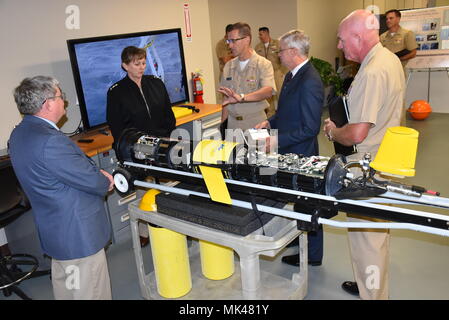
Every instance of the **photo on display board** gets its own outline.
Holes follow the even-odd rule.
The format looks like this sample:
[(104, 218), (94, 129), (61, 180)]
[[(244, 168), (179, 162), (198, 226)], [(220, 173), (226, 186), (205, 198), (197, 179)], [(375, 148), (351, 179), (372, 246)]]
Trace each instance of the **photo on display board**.
[(424, 23), (422, 26), (422, 31), (430, 31), (430, 23)]
[(431, 50), (435, 50), (439, 49), (439, 44), (437, 41), (436, 43), (432, 43), (430, 44), (430, 48)]
[(417, 42), (421, 42), (426, 41), (426, 36), (424, 35), (416, 35), (416, 40)]

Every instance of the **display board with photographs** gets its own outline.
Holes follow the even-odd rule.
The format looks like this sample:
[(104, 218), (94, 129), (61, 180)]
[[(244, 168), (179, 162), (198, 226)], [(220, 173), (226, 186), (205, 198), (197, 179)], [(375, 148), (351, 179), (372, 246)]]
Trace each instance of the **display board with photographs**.
[(418, 49), (417, 56), (409, 61), (406, 67), (411, 69), (428, 68), (449, 68), (449, 6), (439, 7), (411, 10), (405, 10), (401, 11), (401, 19), (400, 26), (406, 29), (411, 30), (415, 33)]
[(411, 30), (415, 33), (418, 46), (418, 55), (441, 54), (449, 54), (449, 6), (444, 7), (440, 7), (412, 10), (407, 10), (401, 11), (402, 16), (400, 24), (405, 29)]

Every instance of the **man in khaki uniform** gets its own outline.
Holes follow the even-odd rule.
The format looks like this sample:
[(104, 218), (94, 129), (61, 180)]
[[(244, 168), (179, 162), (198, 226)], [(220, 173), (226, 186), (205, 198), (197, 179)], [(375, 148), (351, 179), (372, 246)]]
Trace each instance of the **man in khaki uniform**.
[[(260, 27), (259, 30), (259, 37), (260, 41), (255, 47), (256, 53), (262, 56), (271, 61), (274, 71), (274, 78), (278, 92), (282, 86), (283, 81), (287, 70), (281, 63), (280, 59), (278, 55), (279, 51), (279, 40), (273, 39), (270, 36), (268, 27)], [(274, 114), (277, 109), (278, 98), (278, 94), (269, 99), (270, 107), (266, 110), (268, 119)]]
[(228, 24), (225, 29), (225, 33), (224, 37), (217, 42), (215, 50), (216, 50), (216, 54), (218, 59), (220, 72), (219, 77), (219, 82), (221, 79), (224, 66), (227, 62), (233, 58), (232, 53), (227, 43), (226, 44), (227, 37), (226, 39), (227, 32), (231, 30), (232, 26), (232, 24)]
[(223, 72), (223, 76), (218, 91), (224, 95), (222, 113), (222, 121), (228, 120), (227, 129), (241, 129), (244, 131), (267, 119), (265, 110), (269, 105), (267, 101), (272, 95), (276, 94), (276, 87), (274, 79), (273, 68), (270, 61), (256, 54), (251, 47), (251, 30), (249, 25), (245, 23), (240, 22), (232, 25), (232, 30), (227, 33), (227, 41), (232, 52), (235, 58), (226, 63)]
[[(418, 46), (416, 42), (415, 34), (411, 30), (404, 29), (400, 26), (401, 12), (398, 10), (394, 9), (386, 12), (386, 22), (388, 30), (381, 35), (380, 38), (382, 45), (398, 56), (401, 61), (406, 78), (407, 74), (405, 68), (408, 61), (416, 56)], [(406, 111), (405, 100), (402, 107), (401, 124), (404, 127), (406, 123)]]
[(410, 30), (404, 29), (400, 26), (401, 12), (398, 10), (394, 9), (386, 12), (386, 22), (388, 30), (381, 35), (380, 38), (382, 45), (398, 56), (404, 68), (409, 60), (416, 56), (418, 46), (416, 42), (416, 38), (414, 33)]
[[(350, 118), (348, 124), (340, 128), (336, 128), (335, 124), (329, 119), (325, 120), (324, 130), (329, 140), (336, 141), (344, 145), (357, 145), (357, 153), (347, 157), (349, 161), (360, 160), (366, 152), (370, 152), (373, 159), (375, 157), (384, 135), (388, 127), (399, 126), (405, 88), (405, 80), (402, 66), (398, 57), (382, 46), (379, 42), (377, 17), (367, 10), (357, 10), (352, 13), (341, 22), (338, 32), (339, 43), (338, 48), (343, 50), (346, 59), (362, 63), (349, 91), (348, 101)], [(348, 229), (348, 234), (354, 275), (356, 282), (347, 281), (342, 284), (344, 290), (353, 294), (359, 294), (361, 299), (389, 299), (388, 279), (389, 271), (389, 231), (382, 229)], [(375, 219), (359, 218), (348, 215), (348, 221), (376, 221)], [(359, 172), (354, 171), (356, 177), (360, 175)]]

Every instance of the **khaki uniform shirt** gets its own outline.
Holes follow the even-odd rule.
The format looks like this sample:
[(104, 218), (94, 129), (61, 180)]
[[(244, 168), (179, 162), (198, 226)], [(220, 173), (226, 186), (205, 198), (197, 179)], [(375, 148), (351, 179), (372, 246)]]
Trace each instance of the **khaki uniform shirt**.
[(266, 48), (264, 43), (260, 42), (255, 46), (255, 49), (256, 53), (264, 57), (270, 61), (272, 63), (274, 71), (281, 69), (282, 65), (280, 59), (278, 55), (279, 49), (279, 40), (271, 39), (267, 48)]
[(282, 85), (285, 75), (288, 71), (286, 67), (282, 65), (280, 59), (278, 55), (280, 47), (279, 44), (279, 40), (271, 39), (267, 48), (265, 47), (264, 43), (260, 42), (255, 46), (256, 53), (268, 59), (272, 63), (274, 71), (274, 75), (277, 91), (281, 89)]
[[(410, 51), (417, 49), (418, 46), (416, 42), (415, 34), (411, 31), (400, 27), (397, 32), (392, 35), (388, 30), (380, 36), (380, 40), (383, 46), (390, 50), (391, 52), (395, 53), (400, 51), (406, 49)], [(407, 60), (401, 62), (404, 68), (406, 66)]]
[[(273, 88), (272, 93), (276, 95), (276, 87), (274, 79), (274, 74), (272, 65), (270, 61), (260, 56), (253, 51), (253, 52), (245, 68), (241, 71), (238, 57), (227, 62), (223, 71), (223, 75), (220, 86), (230, 88), (239, 94), (248, 94), (264, 87), (269, 87)], [(266, 115), (264, 111), (269, 105), (266, 100), (255, 102), (249, 102), (230, 104), (227, 107), (229, 116), (228, 119), (228, 128), (231, 129), (239, 128), (243, 130), (254, 127), (257, 124), (266, 119)]]
[(232, 56), (232, 53), (227, 43), (225, 38), (224, 38), (217, 42), (216, 47), (216, 54), (219, 61), (220, 74), (221, 72), (222, 74), (225, 63), (219, 58), (224, 58), (228, 56)]
[(348, 104), (350, 118), (349, 123), (359, 123), (366, 122), (371, 123), (371, 127), (365, 140), (357, 146), (358, 153), (349, 157), (350, 160), (362, 158), (365, 152), (370, 152), (373, 160), (388, 127), (399, 126), (401, 117), (405, 88), (405, 79), (402, 66), (398, 57), (379, 43), (373, 47), (364, 59), (349, 91)]

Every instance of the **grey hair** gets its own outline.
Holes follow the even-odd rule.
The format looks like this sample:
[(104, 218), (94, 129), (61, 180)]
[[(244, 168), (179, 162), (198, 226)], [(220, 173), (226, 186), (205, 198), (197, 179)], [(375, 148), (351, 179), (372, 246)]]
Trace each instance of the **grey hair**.
[(306, 35), (304, 31), (300, 30), (292, 30), (280, 36), (279, 41), (285, 42), (284, 43), (290, 48), (295, 48), (299, 50), (299, 54), (303, 56), (308, 57), (310, 46), (310, 36)]
[(46, 76), (36, 76), (31, 78), (25, 78), (20, 84), (14, 91), (14, 98), (17, 105), (18, 109), (21, 114), (25, 114), (34, 115), (40, 111), (45, 100), (55, 95), (56, 94), (56, 90), (59, 86), (59, 82), (55, 78)]

